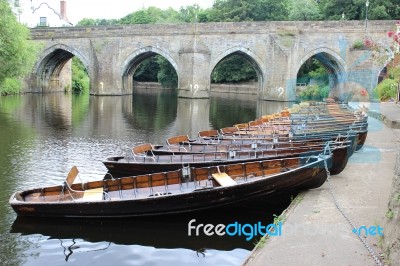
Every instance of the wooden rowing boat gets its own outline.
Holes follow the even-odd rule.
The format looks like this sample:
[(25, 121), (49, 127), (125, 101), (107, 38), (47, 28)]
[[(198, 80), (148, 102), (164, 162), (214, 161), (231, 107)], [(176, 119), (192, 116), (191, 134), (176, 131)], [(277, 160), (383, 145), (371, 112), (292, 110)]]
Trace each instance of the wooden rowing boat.
[[(351, 134), (346, 136), (340, 135), (328, 135), (320, 137), (294, 138), (279, 138), (279, 137), (268, 139), (243, 139), (237, 140), (233, 138), (205, 138), (203, 133), (199, 132), (199, 138), (195, 139), (191, 139), (186, 135), (181, 135), (170, 138), (166, 141), (167, 145), (151, 145), (151, 152), (153, 155), (176, 154), (198, 154), (224, 152), (235, 151), (240, 151), (249, 152), (253, 151), (277, 149), (301, 147), (315, 147), (324, 146), (329, 140), (337, 145), (346, 145), (355, 146), (357, 135)], [(133, 154), (138, 153), (135, 149), (141, 149), (136, 147), (132, 149)], [(148, 144), (144, 146), (149, 148)]]
[[(267, 141), (271, 142), (288, 141), (294, 141), (310, 139), (316, 139), (320, 138), (322, 140), (328, 141), (329, 139), (333, 139), (339, 136), (348, 136), (357, 135), (356, 139), (357, 143), (356, 151), (362, 148), (365, 142), (367, 137), (368, 131), (367, 129), (346, 129), (348, 130), (332, 128), (334, 129), (319, 131), (297, 130), (288, 134), (249, 134), (235, 133), (236, 131), (232, 128), (232, 133), (228, 134), (221, 134), (214, 138), (208, 138), (204, 137), (203, 140), (209, 140), (210, 143), (220, 143), (229, 144), (229, 141), (233, 142), (237, 144), (239, 143), (246, 144), (256, 141)], [(194, 140), (191, 140), (192, 144), (196, 144)]]
[[(295, 156), (316, 155), (321, 153), (326, 149), (327, 145), (303, 146), (297, 147), (279, 148), (260, 150), (252, 150), (246, 151), (238, 150), (203, 153), (157, 154), (153, 153), (154, 148), (151, 144), (147, 143), (138, 146), (132, 149), (132, 155), (111, 157), (103, 162), (111, 175), (118, 176), (145, 174), (177, 170), (184, 166), (197, 167), (204, 167), (248, 162), (263, 159), (267, 159), (286, 158)], [(333, 164), (328, 167), (332, 174), (338, 174), (343, 170), (347, 163), (348, 159), (352, 154), (354, 147), (341, 142), (328, 145), (332, 151), (333, 155)]]
[(332, 155), (320, 155), (318, 156), (299, 157), (270, 160), (263, 160), (227, 165), (211, 166), (203, 168), (183, 168), (173, 171), (81, 183), (74, 183), (78, 173), (77, 167), (73, 167), (69, 173), (63, 185), (31, 189), (14, 193), (11, 197), (9, 202), (16, 213), (21, 216), (64, 217), (86, 217), (90, 218), (105, 217), (149, 216), (182, 213), (215, 208), (262, 197), (279, 194), (289, 190), (317, 188), (325, 182), (327, 175), (325, 168), (325, 162), (330, 163)]

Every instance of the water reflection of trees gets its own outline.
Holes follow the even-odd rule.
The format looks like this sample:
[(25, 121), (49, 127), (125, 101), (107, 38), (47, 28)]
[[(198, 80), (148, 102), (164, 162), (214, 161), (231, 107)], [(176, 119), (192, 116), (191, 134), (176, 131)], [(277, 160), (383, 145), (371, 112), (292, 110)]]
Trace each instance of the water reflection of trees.
[(24, 104), (20, 96), (13, 97), (0, 97), (0, 159), (0, 214), (0, 244), (0, 261), (2, 265), (21, 265), (24, 259), (24, 251), (29, 249), (32, 244), (24, 239), (19, 238), (18, 234), (10, 234), (9, 230), (15, 215), (8, 203), (8, 199), (14, 191), (18, 189), (18, 182), (17, 173), (21, 171), (21, 164), (16, 162), (24, 160), (27, 155), (27, 151), (31, 148), (31, 141), (35, 134), (33, 129), (28, 126), (13, 122), (16, 111)]
[(214, 129), (218, 129), (236, 124), (250, 121), (256, 119), (256, 107), (255, 109), (257, 103), (255, 98), (248, 95), (218, 94), (213, 93), (210, 102), (210, 123)]
[(177, 95), (176, 91), (168, 90), (138, 90), (132, 97), (132, 105), (131, 109), (123, 108), (123, 116), (129, 125), (130, 125), (134, 128), (143, 130), (148, 132), (152, 132), (160, 130), (164, 130), (170, 126), (176, 120), (177, 106)]

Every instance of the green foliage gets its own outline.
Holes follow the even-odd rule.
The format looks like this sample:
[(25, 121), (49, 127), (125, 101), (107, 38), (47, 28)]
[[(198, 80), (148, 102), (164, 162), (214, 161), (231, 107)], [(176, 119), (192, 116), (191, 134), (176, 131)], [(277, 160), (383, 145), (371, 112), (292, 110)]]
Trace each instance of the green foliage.
[(168, 60), (161, 56), (156, 56), (156, 60), (160, 68), (160, 70), (157, 74), (157, 78), (159, 83), (161, 83), (162, 87), (174, 89), (178, 87), (178, 77), (176, 72), (174, 68), (170, 63)]
[(313, 57), (312, 57), (306, 61), (299, 70), (297, 79), (297, 83), (309, 83), (311, 79), (312, 79), (317, 82), (317, 84), (321, 87), (325, 86), (329, 84), (329, 77), (326, 68), (322, 65), (323, 64)]
[(326, 69), (318, 60), (314, 59), (313, 60), (313, 70), (311, 70), (308, 72), (308, 76), (312, 79), (316, 81), (320, 86), (321, 87), (329, 84), (329, 77), (328, 73)]
[(393, 219), (396, 213), (396, 212), (389, 208), (388, 211), (387, 210), (385, 217), (386, 215), (387, 219), (391, 220), (392, 219)]
[(1, 85), (0, 83), (0, 97), (1, 95), (5, 95), (18, 94), (19, 93), (22, 85), (20, 80), (15, 78), (5, 78), (5, 79)]
[(0, 0), (0, 77), (0, 94), (10, 93), (11, 91), (18, 92), (20, 88), (17, 89), (13, 86), (18, 85), (17, 82), (11, 80), (19, 79), (28, 73), (32, 68), (39, 47), (29, 40), (29, 30), (23, 25), (19, 24), (11, 10), (8, 1), (4, 0)]
[(309, 85), (304, 90), (299, 93), (299, 98), (302, 100), (321, 100), (328, 97), (330, 89), (329, 86), (325, 86), (321, 87), (317, 85)]
[(224, 22), (255, 21), (282, 20), (286, 20), (288, 15), (287, 2), (286, 0), (249, 0), (245, 1), (241, 0), (215, 0), (213, 7), (209, 10), (208, 15), (209, 21), (218, 22)]
[(136, 81), (151, 82), (156, 82), (158, 81), (157, 74), (160, 70), (160, 67), (157, 61), (157, 56), (153, 56), (144, 60), (139, 66), (137, 70), (135, 71), (133, 79)]
[(314, 0), (292, 0), (291, 5), (289, 16), (289, 19), (294, 20), (306, 21), (313, 20), (317, 20), (321, 19), (322, 15), (321, 16), (320, 10), (316, 1)]
[[(364, 20), (366, 17), (366, 0), (354, 0), (350, 1), (344, 0), (320, 0), (319, 4), (323, 17), (327, 20), (340, 20), (343, 13), (346, 20)], [(395, 19), (399, 18), (400, 14), (400, 0), (370, 0), (368, 10), (368, 19), (374, 20), (383, 19)]]
[(353, 43), (352, 48), (355, 49), (359, 49), (357, 50), (365, 49), (365, 47), (364, 42), (360, 40), (357, 40)]
[(396, 97), (397, 85), (397, 81), (393, 80), (395, 79), (388, 78), (379, 83), (378, 85), (373, 91), (374, 96), (381, 100), (382, 101), (386, 101), (388, 100)]
[(90, 85), (90, 80), (86, 69), (82, 63), (78, 58), (74, 57), (72, 60), (72, 91), (76, 93), (87, 92), (89, 91)]
[(389, 73), (389, 78), (394, 80), (398, 82), (400, 81), (400, 65), (398, 65), (394, 67), (390, 67), (389, 70), (388, 75)]
[(237, 82), (242, 81), (257, 80), (257, 74), (252, 65), (246, 60), (241, 56), (237, 55), (233, 55), (225, 59), (218, 64), (215, 68), (211, 75), (212, 82), (218, 83), (227, 82)]
[(199, 5), (197, 4), (193, 4), (195, 5), (182, 7), (179, 10), (179, 19), (181, 22), (192, 23), (190, 22), (195, 22), (196, 18), (196, 14), (197, 16), (197, 21), (200, 22), (207, 22), (208, 18), (207, 19), (207, 14), (204, 10), (200, 9)]
[(120, 24), (146, 24), (167, 23), (174, 23), (179, 22), (179, 13), (175, 9), (169, 8), (165, 10), (155, 7), (149, 7), (146, 9), (142, 9), (132, 13), (122, 18), (117, 22)]
[(73, 94), (71, 98), (72, 102), (72, 117), (71, 115), (72, 121), (72, 125), (76, 126), (84, 122), (85, 119), (89, 110), (89, 100), (90, 96), (88, 92), (87, 93)]
[(78, 26), (84, 27), (91, 26), (103, 26), (114, 25), (118, 25), (118, 20), (116, 19), (97, 19), (85, 18), (81, 20), (75, 25)]

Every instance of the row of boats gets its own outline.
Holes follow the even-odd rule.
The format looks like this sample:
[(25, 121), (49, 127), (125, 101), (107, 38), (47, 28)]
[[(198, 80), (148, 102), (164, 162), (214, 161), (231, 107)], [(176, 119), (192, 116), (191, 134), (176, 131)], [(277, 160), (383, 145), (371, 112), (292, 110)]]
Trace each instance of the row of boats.
[(109, 171), (103, 180), (77, 183), (78, 169), (73, 166), (62, 185), (30, 189), (14, 193), (10, 199), (10, 204), (19, 216), (64, 217), (135, 217), (183, 213), (221, 207), (259, 198), (263, 198), (300, 190), (317, 188), (326, 181), (328, 174), (339, 174), (345, 167), (351, 154), (363, 146), (367, 136), (368, 118), (362, 110), (353, 110), (348, 105), (331, 102), (321, 103), (301, 103), (295, 111), (286, 109), (279, 113), (265, 116), (253, 121), (217, 130), (207, 130), (199, 132), (197, 137), (193, 139), (186, 135), (172, 136), (163, 146), (144, 143), (132, 148), (132, 155), (110, 157), (103, 162)]

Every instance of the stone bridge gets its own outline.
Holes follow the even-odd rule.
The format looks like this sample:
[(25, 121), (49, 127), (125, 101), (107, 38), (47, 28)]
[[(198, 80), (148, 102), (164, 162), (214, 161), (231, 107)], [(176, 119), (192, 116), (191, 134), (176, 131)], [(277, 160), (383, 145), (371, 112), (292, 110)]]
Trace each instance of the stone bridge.
[(68, 62), (76, 55), (85, 66), (90, 76), (90, 93), (94, 95), (118, 95), (131, 94), (133, 89), (133, 75), (138, 66), (147, 58), (158, 54), (167, 59), (176, 70), (178, 77), (178, 96), (190, 98), (208, 98), (210, 94), (210, 77), (213, 70), (219, 62), (232, 55), (241, 55), (252, 64), (258, 75), (258, 98), (266, 100), (291, 101), (295, 99), (296, 79), (299, 69), (311, 56), (321, 62), (328, 70), (331, 90), (344, 90), (352, 84), (358, 84), (370, 91), (376, 86), (379, 74), (384, 67), (384, 63), (373, 59), (371, 50), (355, 49), (355, 44), (369, 39), (376, 43), (388, 43), (387, 31), (395, 30), (395, 21), (369, 21), (367, 28), (364, 21), (315, 21), (313, 22), (253, 22), (231, 23), (136, 25), (97, 27), (39, 28), (31, 29), (32, 40), (42, 44), (43, 48), (31, 74), (27, 79), (27, 87), (36, 92), (60, 91), (70, 84), (71, 80), (63, 77), (68, 76)]

